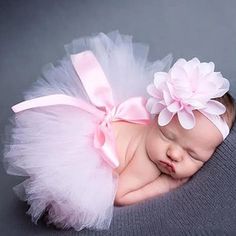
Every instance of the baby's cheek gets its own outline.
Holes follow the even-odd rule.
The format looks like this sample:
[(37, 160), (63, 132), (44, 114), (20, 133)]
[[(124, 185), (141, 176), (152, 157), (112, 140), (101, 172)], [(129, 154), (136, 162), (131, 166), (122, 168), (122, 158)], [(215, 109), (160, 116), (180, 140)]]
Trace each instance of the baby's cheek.
[(159, 158), (160, 153), (159, 152), (157, 147), (153, 146), (152, 146), (148, 149), (148, 153), (149, 159), (155, 163), (157, 163), (157, 162)]
[(179, 171), (177, 170), (175, 174), (175, 177), (178, 178), (182, 179), (183, 178), (188, 178), (192, 176), (198, 171), (200, 170), (203, 165), (202, 161), (201, 163), (195, 163), (197, 162), (193, 163), (189, 162), (188, 164), (184, 165), (180, 168), (179, 167)]

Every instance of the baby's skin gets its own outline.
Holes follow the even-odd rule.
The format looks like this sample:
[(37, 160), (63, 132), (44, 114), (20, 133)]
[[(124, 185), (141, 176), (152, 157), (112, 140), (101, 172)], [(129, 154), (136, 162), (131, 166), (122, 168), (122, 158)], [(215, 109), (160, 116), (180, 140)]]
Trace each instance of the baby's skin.
[(115, 205), (127, 205), (136, 203), (141, 201), (167, 192), (183, 184), (195, 173), (201, 168), (206, 161), (210, 159), (216, 148), (223, 140), (221, 134), (214, 124), (198, 111), (194, 111), (196, 119), (196, 124), (193, 129), (189, 130), (185, 129), (180, 125), (177, 117), (174, 117), (168, 125), (164, 126), (159, 126), (156, 119), (151, 120), (148, 125), (142, 125), (124, 122), (115, 122), (112, 124), (115, 135), (117, 147), (117, 151), (120, 163), (119, 167), (114, 171), (119, 174), (118, 188), (115, 199)]

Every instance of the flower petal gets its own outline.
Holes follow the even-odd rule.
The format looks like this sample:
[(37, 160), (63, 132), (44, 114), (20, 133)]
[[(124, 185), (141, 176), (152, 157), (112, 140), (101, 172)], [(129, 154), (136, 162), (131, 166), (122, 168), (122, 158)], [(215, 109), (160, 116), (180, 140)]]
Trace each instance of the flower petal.
[(172, 81), (172, 82), (176, 79), (182, 80), (186, 80), (187, 76), (187, 75), (183, 67), (177, 66), (173, 66), (171, 70), (170, 69), (170, 73)]
[(184, 109), (182, 110), (177, 113), (179, 121), (182, 127), (186, 129), (192, 129), (195, 125), (195, 117), (192, 111), (190, 110), (189, 110)]
[(173, 97), (172, 99), (170, 92), (165, 90), (163, 90), (163, 96), (166, 106), (170, 105), (173, 101)]
[(149, 84), (147, 87), (147, 92), (152, 96), (156, 98), (162, 99), (162, 93), (158, 90), (156, 88), (154, 85), (155, 84)]
[(192, 91), (191, 86), (191, 82), (187, 76), (187, 74), (183, 68), (177, 66), (171, 69), (171, 84), (174, 89), (173, 91), (174, 93), (174, 97), (181, 98), (189, 97), (191, 95)]
[(183, 67), (187, 62), (184, 58), (180, 58), (180, 60), (179, 58), (173, 66), (178, 66)]
[(216, 97), (220, 97), (222, 96), (229, 90), (230, 84), (228, 80), (222, 77), (221, 80), (222, 83), (220, 88), (218, 90), (216, 94), (215, 95)]
[(189, 76), (190, 80), (191, 78), (191, 72), (195, 69), (199, 67), (197, 66), (201, 63), (200, 62), (196, 57), (192, 59), (187, 62), (184, 66), (184, 68), (186, 72)]
[(194, 100), (188, 99), (190, 100), (185, 101), (185, 105), (187, 105), (191, 106), (193, 110), (200, 109), (204, 109), (206, 106), (206, 102), (203, 100), (196, 100), (192, 99)]
[(194, 66), (200, 64), (200, 62), (198, 58), (196, 57), (195, 57), (190, 60), (188, 62), (189, 65)]
[(175, 113), (180, 110), (181, 106), (180, 106), (179, 102), (175, 101), (174, 102), (167, 107), (167, 108), (170, 112)]
[(205, 112), (210, 113), (208, 114), (219, 115), (224, 114), (226, 110), (225, 106), (221, 103), (217, 101), (213, 100), (210, 100), (207, 104), (206, 108), (205, 109), (201, 109)]
[(188, 71), (187, 72), (189, 78), (191, 78), (190, 81), (190, 86), (188, 87), (191, 87), (191, 92), (193, 93), (197, 90), (199, 82), (199, 71), (198, 67), (193, 68), (192, 70)]
[(210, 63), (202, 62), (204, 63), (200, 63), (199, 66), (200, 76), (204, 76), (212, 72), (214, 72), (215, 66), (213, 62), (208, 62)]
[(158, 114), (166, 107), (160, 103), (155, 103), (152, 108), (151, 110), (151, 114)]
[(161, 85), (166, 82), (167, 79), (169, 75), (167, 74), (169, 73), (163, 72), (156, 72), (154, 75), (154, 84), (156, 87), (157, 88), (161, 88)]
[(165, 108), (166, 109), (163, 109), (160, 113), (158, 117), (158, 123), (160, 126), (164, 126), (168, 124), (170, 122), (174, 115), (175, 114), (169, 111)]

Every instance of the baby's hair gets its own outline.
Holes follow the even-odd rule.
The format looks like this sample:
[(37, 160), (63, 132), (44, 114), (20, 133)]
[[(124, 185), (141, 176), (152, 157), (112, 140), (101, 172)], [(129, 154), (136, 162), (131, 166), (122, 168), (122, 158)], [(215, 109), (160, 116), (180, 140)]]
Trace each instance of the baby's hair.
[(216, 100), (223, 104), (226, 108), (226, 112), (222, 115), (223, 119), (225, 119), (225, 120), (229, 127), (231, 129), (234, 123), (236, 116), (236, 109), (235, 100), (227, 91), (227, 93), (222, 96), (222, 97), (214, 99)]

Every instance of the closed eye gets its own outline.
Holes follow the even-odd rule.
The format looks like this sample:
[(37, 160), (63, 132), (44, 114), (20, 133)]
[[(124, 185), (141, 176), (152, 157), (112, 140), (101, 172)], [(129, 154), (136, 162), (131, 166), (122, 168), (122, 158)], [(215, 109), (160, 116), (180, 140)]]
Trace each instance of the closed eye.
[(159, 129), (162, 137), (165, 139), (167, 139), (167, 138), (164, 134), (161, 129)]
[(174, 141), (174, 136), (171, 132), (167, 131), (169, 132), (163, 132), (162, 128), (160, 127), (159, 129), (161, 133), (164, 138), (169, 140)]
[(189, 156), (195, 160), (203, 162), (203, 161), (199, 159), (198, 155), (193, 151), (189, 151), (187, 152)]

